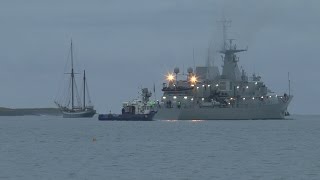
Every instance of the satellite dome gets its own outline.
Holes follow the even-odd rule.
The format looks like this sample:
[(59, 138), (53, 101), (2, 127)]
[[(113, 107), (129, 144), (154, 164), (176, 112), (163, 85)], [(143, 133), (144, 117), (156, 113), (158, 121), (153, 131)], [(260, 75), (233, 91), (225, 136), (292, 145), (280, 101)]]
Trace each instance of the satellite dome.
[(179, 73), (179, 68), (177, 67), (175, 68), (174, 69), (174, 73), (177, 74)]

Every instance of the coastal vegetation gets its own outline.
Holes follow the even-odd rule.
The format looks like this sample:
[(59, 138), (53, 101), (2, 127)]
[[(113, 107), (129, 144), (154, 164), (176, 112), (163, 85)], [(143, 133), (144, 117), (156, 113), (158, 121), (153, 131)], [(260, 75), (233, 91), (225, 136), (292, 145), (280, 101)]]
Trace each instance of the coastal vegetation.
[(60, 110), (57, 108), (15, 108), (17, 109), (10, 108), (0, 107), (0, 116), (17, 116), (34, 115), (38, 116), (45, 115), (60, 116), (61, 114)]

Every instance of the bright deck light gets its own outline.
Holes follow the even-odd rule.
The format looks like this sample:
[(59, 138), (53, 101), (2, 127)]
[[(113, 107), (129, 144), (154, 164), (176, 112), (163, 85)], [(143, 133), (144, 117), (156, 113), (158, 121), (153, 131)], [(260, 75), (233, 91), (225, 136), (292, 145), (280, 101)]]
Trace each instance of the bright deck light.
[(174, 79), (174, 75), (169, 73), (167, 76), (167, 80), (169, 81), (173, 81)]
[(173, 99), (176, 99), (178, 97), (174, 96), (173, 95)]
[(196, 76), (192, 76), (190, 79), (191, 84), (195, 84), (197, 81), (197, 77)]

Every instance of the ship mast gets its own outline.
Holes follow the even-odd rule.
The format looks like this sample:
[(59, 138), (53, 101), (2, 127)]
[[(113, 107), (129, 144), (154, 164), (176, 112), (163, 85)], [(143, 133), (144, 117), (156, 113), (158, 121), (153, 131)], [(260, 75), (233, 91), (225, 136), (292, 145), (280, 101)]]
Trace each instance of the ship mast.
[(72, 111), (74, 108), (74, 75), (73, 60), (73, 53), (72, 38), (71, 41), (71, 88), (72, 104)]
[(85, 105), (85, 99), (86, 93), (85, 95), (86, 91), (85, 93), (86, 87), (86, 80), (85, 71), (84, 69), (83, 83), (83, 108), (84, 110), (86, 106)]
[(222, 51), (225, 51), (227, 48), (227, 29), (229, 25), (230, 27), (231, 21), (232, 20), (228, 20), (224, 19), (218, 22), (222, 23), (223, 29), (222, 28), (223, 32), (223, 44)]
[[(236, 45), (234, 44), (232, 44), (233, 39), (228, 39), (227, 38), (227, 29), (231, 22), (232, 21), (228, 20), (224, 19), (225, 20), (219, 21), (222, 23), (223, 31), (223, 46), (221, 50), (219, 52), (222, 54), (224, 54), (223, 59), (223, 63), (222, 76), (232, 81), (239, 81), (241, 80), (240, 76), (240, 71), (237, 64), (238, 60), (236, 53), (243, 52), (241, 51), (245, 51), (248, 49), (237, 49)], [(229, 44), (227, 41), (229, 40)]]
[(291, 94), (291, 90), (290, 77), (290, 73), (288, 71), (288, 85), (289, 97)]

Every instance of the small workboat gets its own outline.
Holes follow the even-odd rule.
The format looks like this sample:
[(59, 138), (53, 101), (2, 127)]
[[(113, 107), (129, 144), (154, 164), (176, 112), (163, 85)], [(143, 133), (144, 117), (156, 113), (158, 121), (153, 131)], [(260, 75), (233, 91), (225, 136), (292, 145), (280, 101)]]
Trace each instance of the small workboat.
[(99, 114), (98, 119), (102, 121), (152, 121), (153, 118), (156, 113), (154, 109), (155, 103), (154, 101), (150, 101), (149, 98), (150, 98), (152, 93), (148, 91), (147, 87), (142, 89), (141, 99), (136, 99), (128, 102), (124, 102), (122, 107), (121, 114), (112, 114), (111, 112), (107, 114)]

